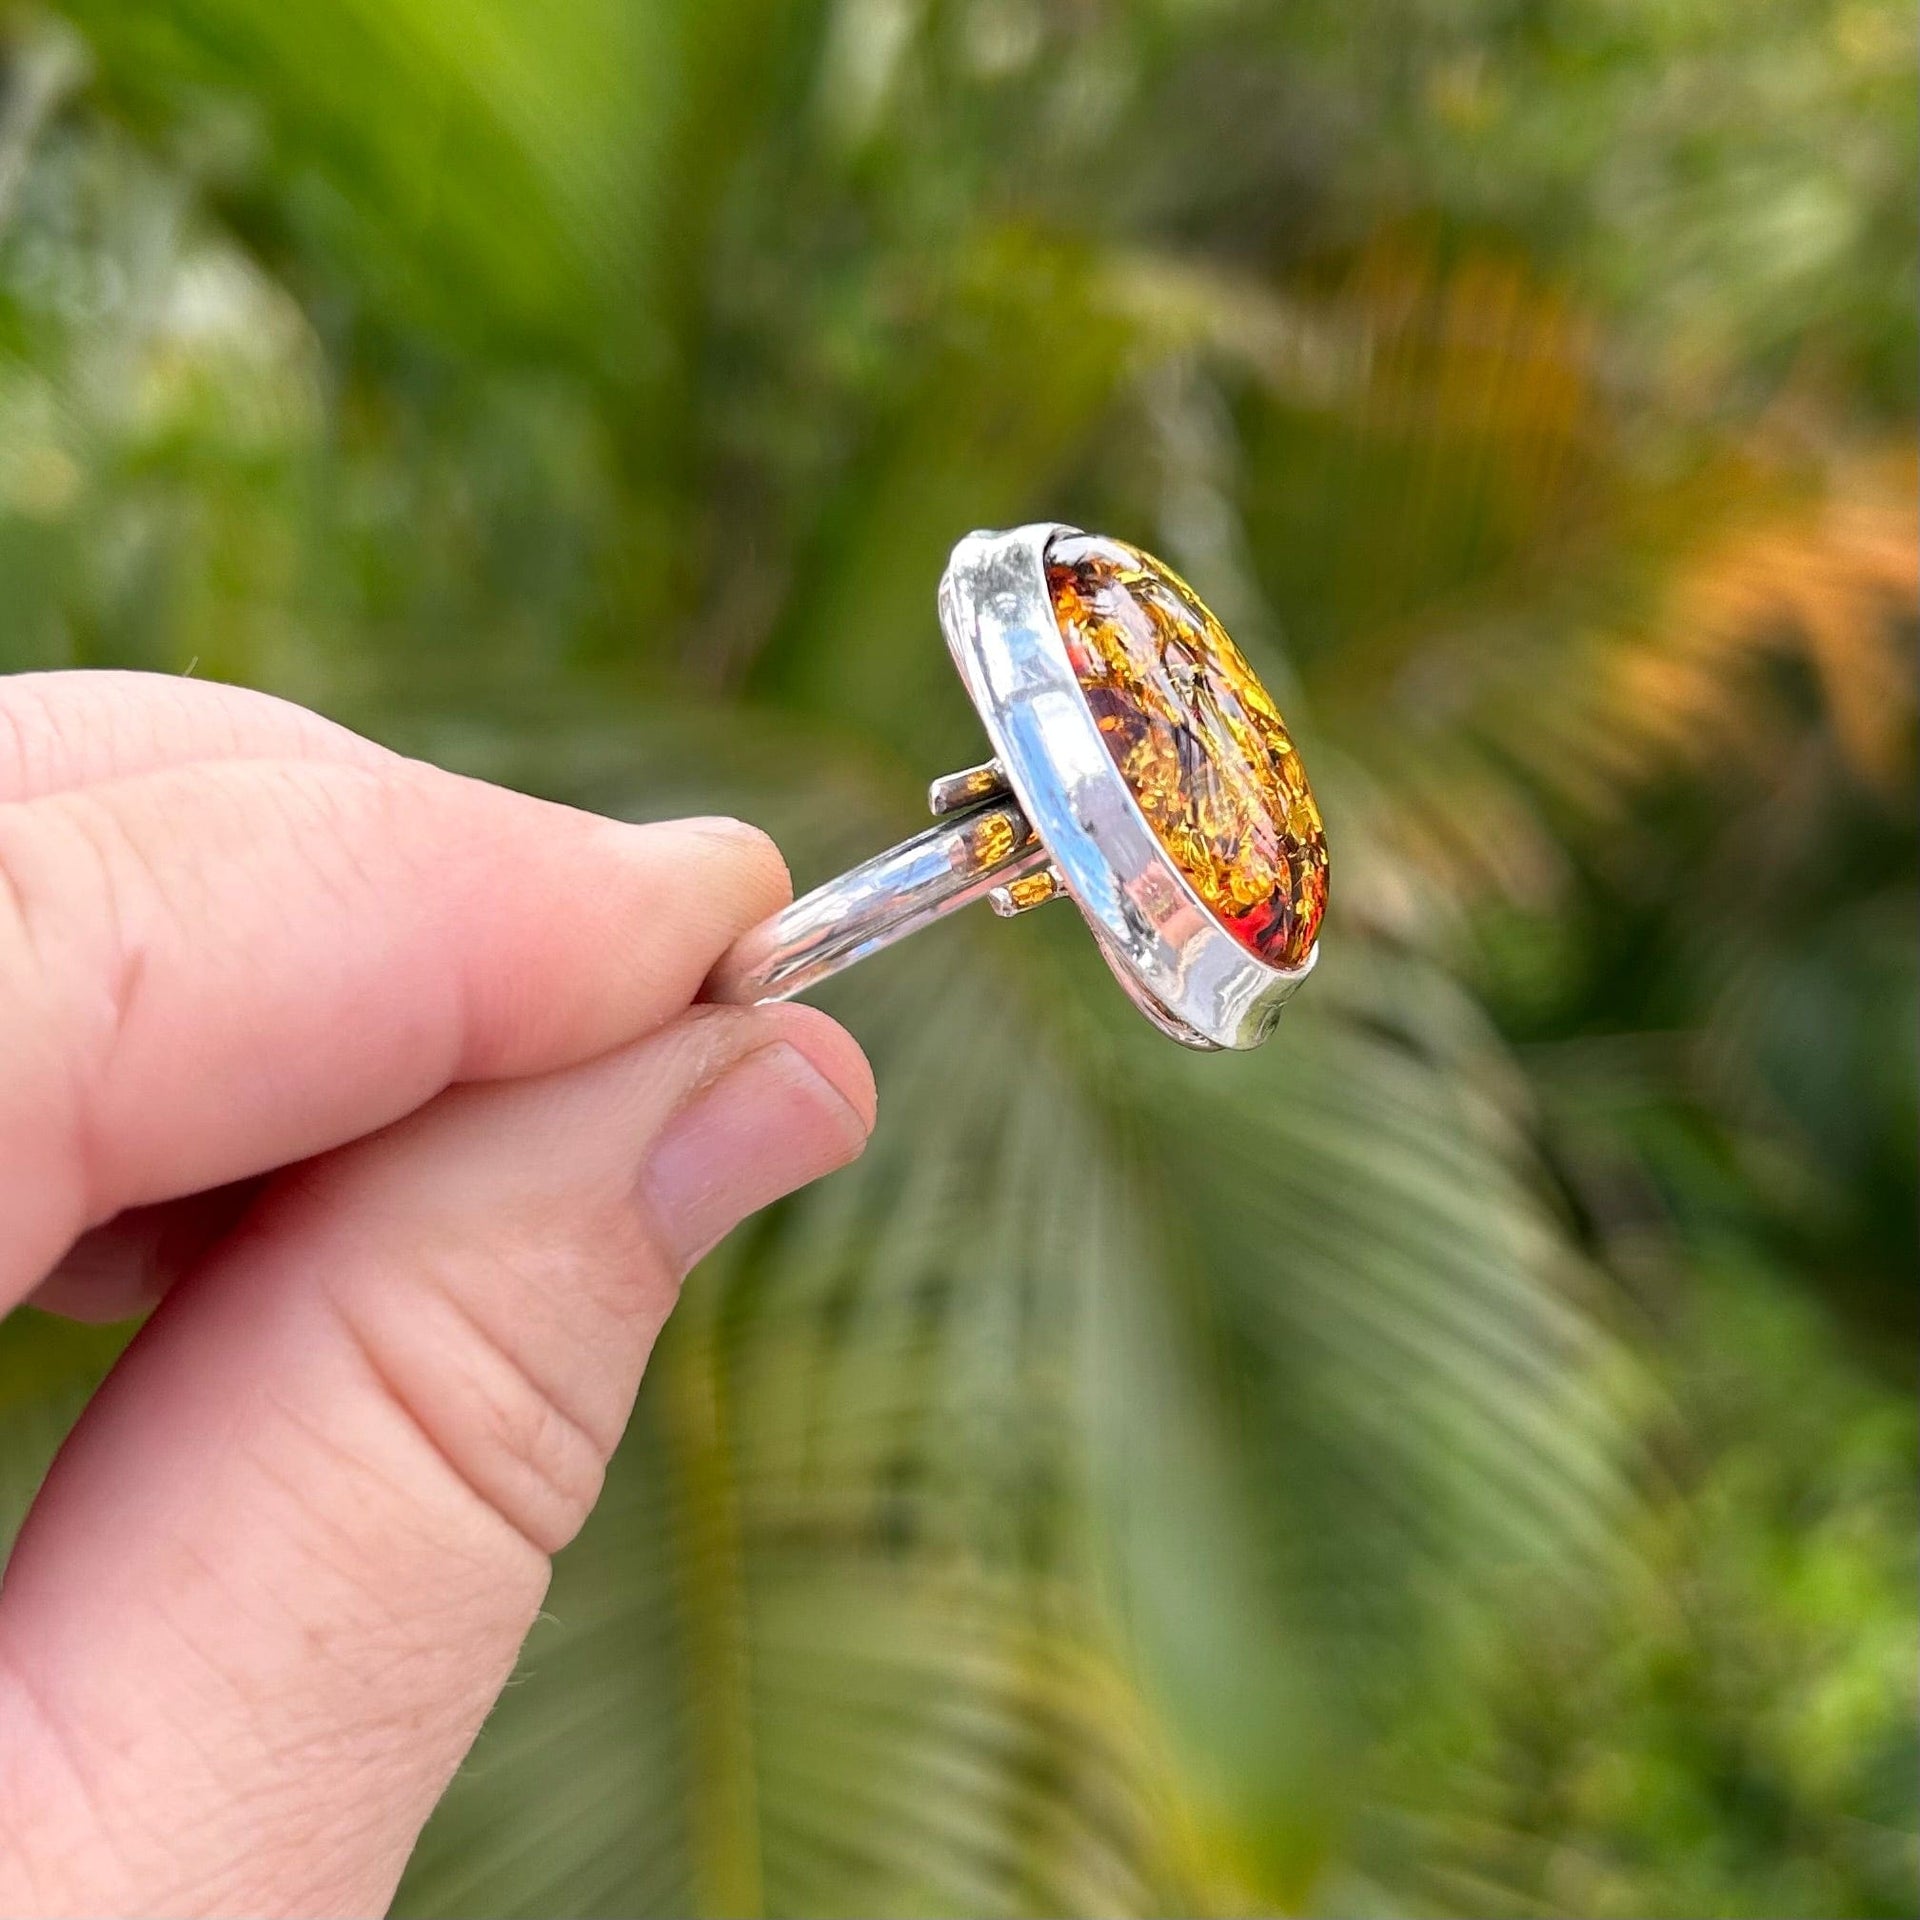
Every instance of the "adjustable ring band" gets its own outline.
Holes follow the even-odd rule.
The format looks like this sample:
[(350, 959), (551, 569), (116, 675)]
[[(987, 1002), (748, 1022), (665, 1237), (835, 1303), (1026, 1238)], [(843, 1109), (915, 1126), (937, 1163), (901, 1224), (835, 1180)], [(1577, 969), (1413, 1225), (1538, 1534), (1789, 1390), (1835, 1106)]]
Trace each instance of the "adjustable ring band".
[(757, 926), (735, 943), (710, 976), (703, 998), (716, 1003), (745, 1004), (788, 999), (982, 897), (1047, 867), (1050, 858), (1016, 802), (1009, 798), (983, 805), (935, 826), (820, 887)]

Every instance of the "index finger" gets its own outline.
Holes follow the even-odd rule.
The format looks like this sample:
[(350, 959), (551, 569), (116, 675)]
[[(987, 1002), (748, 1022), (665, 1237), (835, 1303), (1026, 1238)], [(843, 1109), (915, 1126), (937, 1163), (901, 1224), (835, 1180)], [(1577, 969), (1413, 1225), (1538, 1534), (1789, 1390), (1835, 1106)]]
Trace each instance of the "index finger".
[(454, 1081), (541, 1073), (598, 1054), (653, 1028), (685, 1006), (729, 940), (788, 897), (784, 866), (767, 838), (735, 822), (627, 826), (395, 758), (362, 766), (312, 759), (210, 761), (0, 807), (0, 1214), (10, 1229), (0, 1255), (0, 1310), (24, 1295), (82, 1232), (123, 1210), (240, 1179), (333, 1147), (401, 1117)]
[(0, 802), (21, 801), (197, 762), (228, 759), (327, 759), (377, 766), (397, 757), (389, 750), (306, 708), (253, 689), (150, 672), (91, 669), (22, 673), (0, 677)]

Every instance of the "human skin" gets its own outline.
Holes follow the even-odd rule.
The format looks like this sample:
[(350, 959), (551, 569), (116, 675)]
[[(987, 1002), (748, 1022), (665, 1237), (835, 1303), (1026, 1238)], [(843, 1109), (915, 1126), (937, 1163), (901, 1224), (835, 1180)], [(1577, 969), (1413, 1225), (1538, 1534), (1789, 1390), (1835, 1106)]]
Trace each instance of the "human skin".
[(743, 1215), (859, 1154), (874, 1121), (875, 1088), (857, 1044), (817, 1011), (694, 1007), (701, 980), (734, 936), (787, 898), (785, 868), (765, 836), (731, 821), (629, 826), (507, 792), (396, 756), (299, 708), (240, 690), (148, 676), (88, 672), (0, 679), (0, 1303), (109, 1318), (159, 1303), (78, 1424), (34, 1506), (0, 1584), (0, 1913), (365, 1914), (385, 1909), (416, 1836), (501, 1688), (547, 1587), (550, 1558), (589, 1513), (651, 1348), (689, 1264)]

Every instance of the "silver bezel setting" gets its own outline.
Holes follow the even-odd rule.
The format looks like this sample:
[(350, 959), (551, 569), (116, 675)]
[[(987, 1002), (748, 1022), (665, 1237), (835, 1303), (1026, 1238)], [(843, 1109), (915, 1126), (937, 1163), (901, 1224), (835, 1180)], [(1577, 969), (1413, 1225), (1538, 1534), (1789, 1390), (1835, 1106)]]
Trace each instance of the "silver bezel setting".
[(1149, 1018), (1180, 1042), (1201, 1049), (1248, 1049), (1260, 1044), (1316, 961), (1317, 945), (1296, 970), (1276, 968), (1245, 948), (1217, 918), (1164, 849), (1109, 752), (1071, 664), (1047, 586), (1044, 561), (1052, 539), (1079, 531), (1060, 523), (1037, 523), (1002, 532), (974, 532), (956, 544), (939, 588), (939, 616), (947, 644), (1016, 797), (1123, 988)]

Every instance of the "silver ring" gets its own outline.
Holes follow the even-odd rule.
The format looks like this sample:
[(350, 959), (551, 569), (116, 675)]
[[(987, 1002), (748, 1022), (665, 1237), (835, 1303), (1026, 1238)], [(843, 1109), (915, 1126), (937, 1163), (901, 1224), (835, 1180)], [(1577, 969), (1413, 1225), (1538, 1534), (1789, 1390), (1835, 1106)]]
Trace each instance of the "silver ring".
[(741, 937), (712, 972), (703, 997), (734, 1005), (788, 999), (984, 895), (1001, 914), (1019, 913), (1063, 894), (1078, 906), (1122, 988), (1163, 1031), (1192, 1048), (1256, 1047), (1315, 963), (1327, 868), (1324, 830), (1280, 715), (1217, 623), (1179, 577), (1137, 550), (1054, 523), (962, 538), (939, 585), (938, 612), (947, 643), (994, 751), (991, 760), (931, 784), (932, 828), (815, 890)]

